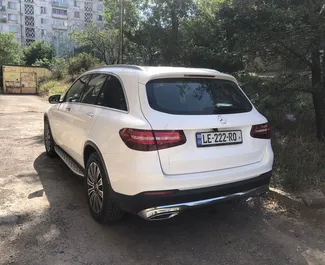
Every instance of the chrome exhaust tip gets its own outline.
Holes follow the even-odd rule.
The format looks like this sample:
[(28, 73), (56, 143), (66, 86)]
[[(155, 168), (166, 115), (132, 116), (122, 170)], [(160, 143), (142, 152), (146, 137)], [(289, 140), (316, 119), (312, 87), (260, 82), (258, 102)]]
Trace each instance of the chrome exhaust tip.
[(171, 208), (160, 208), (162, 209), (154, 208), (146, 209), (138, 213), (139, 216), (146, 220), (151, 221), (157, 221), (170, 219), (176, 216), (180, 213), (180, 207), (175, 207)]

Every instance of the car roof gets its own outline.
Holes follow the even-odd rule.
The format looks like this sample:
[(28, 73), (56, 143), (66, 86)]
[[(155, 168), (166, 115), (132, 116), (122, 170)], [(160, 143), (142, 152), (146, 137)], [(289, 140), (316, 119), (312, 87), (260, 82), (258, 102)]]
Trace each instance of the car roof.
[(212, 69), (198, 68), (175, 67), (165, 66), (148, 66), (126, 65), (108, 65), (88, 71), (87, 73), (99, 72), (104, 73), (115, 73), (119, 75), (126, 75), (130, 76), (130, 74), (138, 76), (138, 81), (144, 84), (153, 79), (163, 78), (184, 77), (203, 77), (210, 78), (225, 79), (233, 81), (237, 83), (236, 79), (232, 76)]

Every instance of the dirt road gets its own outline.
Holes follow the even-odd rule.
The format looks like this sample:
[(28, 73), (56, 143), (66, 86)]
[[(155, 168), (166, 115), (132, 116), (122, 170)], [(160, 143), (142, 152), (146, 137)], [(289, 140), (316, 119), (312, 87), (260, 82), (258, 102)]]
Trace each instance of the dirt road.
[(130, 264), (142, 265), (167, 264), (248, 264), (279, 264), (312, 265), (325, 264), (325, 226), (316, 226), (311, 223), (294, 218), (289, 218), (278, 212), (271, 212), (264, 208), (258, 209), (251, 205), (240, 205), (235, 207), (230, 205), (220, 205), (214, 212), (200, 210), (187, 213), (169, 221), (148, 223), (134, 216), (128, 216), (120, 223), (113, 226), (102, 226), (93, 221), (88, 212), (84, 197), (82, 180), (71, 173), (59, 159), (51, 159), (45, 156), (42, 138), (43, 128), (43, 112), (49, 105), (37, 97), (31, 96), (0, 96), (0, 264), (56, 265), (75, 264), (115, 264), (119, 265)]

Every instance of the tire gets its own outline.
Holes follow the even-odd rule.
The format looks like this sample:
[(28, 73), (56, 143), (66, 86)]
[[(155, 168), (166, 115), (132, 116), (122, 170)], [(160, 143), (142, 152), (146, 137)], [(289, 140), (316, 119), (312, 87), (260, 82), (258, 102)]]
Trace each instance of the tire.
[(53, 157), (57, 156), (57, 155), (54, 148), (55, 147), (55, 143), (52, 135), (50, 125), (47, 119), (45, 119), (44, 122), (44, 142), (46, 153), (49, 157)]
[(86, 165), (85, 180), (85, 188), (86, 194), (89, 210), (92, 216), (97, 222), (102, 223), (108, 223), (115, 222), (121, 219), (124, 213), (110, 198), (110, 192), (111, 188), (108, 181), (108, 177), (105, 172), (103, 165), (99, 156), (97, 153), (92, 153), (89, 158)]

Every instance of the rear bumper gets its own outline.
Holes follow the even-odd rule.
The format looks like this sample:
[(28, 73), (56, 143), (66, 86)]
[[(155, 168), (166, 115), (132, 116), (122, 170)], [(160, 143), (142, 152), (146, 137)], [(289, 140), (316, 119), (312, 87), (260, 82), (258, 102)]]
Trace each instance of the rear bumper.
[(272, 172), (270, 171), (257, 177), (237, 182), (221, 185), (206, 188), (187, 190), (178, 190), (174, 193), (170, 195), (146, 195), (143, 193), (131, 196), (120, 194), (112, 191), (112, 197), (115, 202), (118, 203), (123, 210), (136, 214), (147, 220), (158, 220), (171, 218), (180, 212), (188, 208), (203, 206), (226, 200), (235, 199), (241, 199), (258, 196), (264, 194), (268, 191)]

